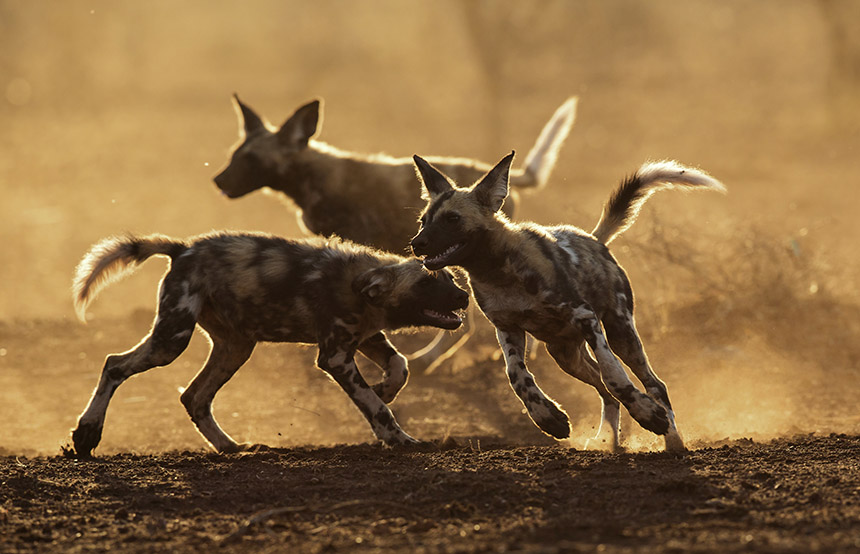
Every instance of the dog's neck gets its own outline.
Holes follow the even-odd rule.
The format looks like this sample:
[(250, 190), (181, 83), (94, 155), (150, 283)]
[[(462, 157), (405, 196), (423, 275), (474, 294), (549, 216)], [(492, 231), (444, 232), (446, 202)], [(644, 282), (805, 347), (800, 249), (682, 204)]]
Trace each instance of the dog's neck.
[(517, 251), (509, 246), (518, 241), (517, 232), (512, 228), (516, 226), (505, 219), (497, 217), (491, 227), (476, 232), (473, 239), (476, 243), (473, 248), (472, 255), (466, 260), (461, 263), (461, 267), (468, 272), (471, 280), (479, 282), (493, 283), (505, 278), (505, 267), (511, 253)]
[(320, 183), (325, 179), (320, 171), (321, 166), (312, 160), (296, 159), (285, 165), (278, 173), (278, 182), (270, 188), (282, 193), (291, 199), (303, 210), (309, 209), (321, 200), (318, 190)]
[[(290, 159), (279, 171), (279, 180), (274, 188), (293, 199), (298, 206), (304, 210), (310, 209), (322, 202), (331, 202), (333, 198), (342, 198), (350, 189), (341, 182), (348, 170), (349, 164), (369, 163), (368, 155), (342, 150), (323, 142), (311, 140), (305, 150), (294, 155)], [(333, 187), (338, 187), (340, 192), (328, 190)], [(343, 199), (349, 201), (348, 197)]]

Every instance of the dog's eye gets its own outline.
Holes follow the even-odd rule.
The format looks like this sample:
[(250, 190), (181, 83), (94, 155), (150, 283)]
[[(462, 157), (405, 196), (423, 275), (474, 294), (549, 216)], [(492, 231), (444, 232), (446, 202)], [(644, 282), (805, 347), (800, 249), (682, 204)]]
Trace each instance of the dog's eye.
[(455, 223), (460, 221), (461, 217), (458, 213), (451, 212), (447, 214), (446, 213), (445, 220), (451, 223)]
[(426, 289), (432, 285), (434, 281), (435, 280), (431, 277), (425, 277), (420, 280), (417, 284), (419, 288)]

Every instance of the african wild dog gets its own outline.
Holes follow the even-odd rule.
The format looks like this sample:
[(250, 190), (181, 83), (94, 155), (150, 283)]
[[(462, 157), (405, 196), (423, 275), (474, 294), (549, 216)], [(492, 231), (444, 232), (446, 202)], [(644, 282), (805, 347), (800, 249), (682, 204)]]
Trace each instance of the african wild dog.
[[(595, 440), (614, 450), (619, 447), (619, 400), (641, 426), (665, 438), (667, 450), (684, 450), (683, 442), (677, 430), (666, 387), (652, 371), (633, 322), (633, 293), (627, 277), (605, 245), (632, 224), (645, 200), (656, 190), (676, 187), (724, 191), (723, 185), (703, 172), (668, 161), (643, 164), (633, 176), (623, 181), (607, 202), (599, 222), (591, 234), (572, 226), (545, 227), (534, 223), (511, 223), (500, 210), (507, 195), (512, 152), (471, 188), (460, 188), (420, 156), (414, 158), (428, 203), (421, 217), (421, 229), (411, 242), (415, 254), (424, 257), (425, 267), (434, 271), (452, 265), (466, 269), (477, 304), (495, 327), (512, 387), (539, 428), (558, 439), (569, 437), (569, 421), (565, 412), (539, 388), (527, 368), (524, 355), (526, 332), (546, 344), (548, 352), (565, 372), (597, 388), (603, 404), (602, 423)], [(634, 386), (613, 351), (622, 359), (645, 386), (645, 395)], [(584, 348), (587, 343), (597, 360)]]
[[(240, 126), (240, 142), (235, 148), (228, 164), (213, 180), (228, 198), (237, 198), (261, 188), (277, 191), (291, 199), (298, 209), (299, 222), (309, 231), (322, 236), (336, 235), (360, 243), (397, 253), (407, 252), (423, 202), (416, 186), (412, 159), (362, 154), (341, 150), (313, 138), (321, 131), (322, 102), (315, 100), (301, 107), (278, 129), (273, 128), (234, 94), (234, 102)], [(573, 96), (560, 106), (543, 129), (526, 159), (525, 168), (511, 172), (511, 185), (515, 188), (537, 188), (545, 184), (553, 170), (559, 152), (574, 122), (577, 100)], [(474, 329), (467, 320), (460, 337), (441, 332), (430, 345), (411, 356), (415, 366), (428, 372), (448, 358), (466, 341)], [(437, 157), (430, 160), (456, 179), (473, 182), (491, 167), (473, 159)], [(512, 190), (504, 211), (512, 217), (517, 192)]]
[[(299, 209), (299, 219), (310, 232), (323, 236), (336, 235), (352, 241), (397, 253), (407, 252), (423, 202), (415, 185), (415, 173), (411, 158), (394, 158), (380, 154), (368, 155), (341, 150), (313, 138), (320, 132), (322, 113), (321, 101), (315, 100), (301, 107), (278, 129), (273, 128), (234, 94), (235, 105), (240, 125), (240, 142), (235, 148), (228, 164), (213, 180), (228, 198), (238, 198), (263, 187), (285, 194)], [(574, 121), (577, 100), (574, 96), (559, 107), (544, 128), (526, 160), (525, 168), (512, 172), (511, 187), (532, 188), (544, 185), (554, 168), (558, 153)], [(491, 166), (471, 159), (438, 157), (428, 159), (454, 178), (472, 182), (485, 173)], [(511, 216), (516, 193), (513, 189), (505, 212)]]
[[(75, 453), (87, 457), (100, 441), (107, 406), (117, 386), (133, 375), (174, 361), (185, 349), (197, 324), (207, 333), (213, 345), (208, 360), (180, 397), (197, 429), (218, 452), (235, 452), (247, 446), (238, 444), (222, 430), (211, 414), (214, 395), (248, 359), (258, 341), (317, 343), (319, 347), (318, 366), (330, 375), (346, 392), (370, 424), (375, 436), (388, 445), (416, 442), (400, 428), (387, 406), (407, 382), (407, 361), (389, 342), (382, 330), (425, 325), (455, 330), (462, 322), (456, 311), (467, 307), (468, 293), (456, 286), (449, 271), (428, 271), (421, 262), (337, 239), (288, 240), (265, 234), (212, 233), (185, 242), (158, 235), (142, 237), (108, 238), (93, 246), (78, 267), (74, 285), (76, 309), (82, 320), (88, 304), (110, 280), (128, 272), (153, 255), (165, 255), (171, 258), (171, 267), (161, 282), (157, 314), (150, 334), (130, 351), (108, 356), (95, 391), (72, 434)], [(370, 388), (353, 362), (357, 350), (381, 367), (384, 379)]]

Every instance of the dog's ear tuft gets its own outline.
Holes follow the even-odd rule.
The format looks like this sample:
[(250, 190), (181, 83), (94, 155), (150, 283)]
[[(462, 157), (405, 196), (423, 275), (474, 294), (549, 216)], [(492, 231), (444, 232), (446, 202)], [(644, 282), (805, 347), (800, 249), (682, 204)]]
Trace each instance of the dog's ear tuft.
[(510, 171), (515, 152), (513, 151), (499, 162), (473, 187), (472, 191), (479, 203), (487, 207), (493, 212), (498, 211), (502, 206), (508, 194), (509, 188), (509, 181)]
[(263, 120), (248, 106), (241, 101), (236, 93), (234, 93), (233, 98), (241, 130), (247, 135), (265, 127)]
[(280, 142), (286, 146), (300, 148), (306, 147), (309, 140), (316, 135), (321, 125), (322, 110), (321, 107), (321, 100), (316, 99), (300, 107), (290, 118), (286, 120), (277, 133)]
[(419, 156), (414, 154), (413, 159), (417, 172), (418, 178), (422, 185), (422, 199), (429, 201), (437, 196), (453, 189), (451, 181), (442, 173), (431, 164)]
[(384, 300), (388, 297), (393, 289), (395, 280), (394, 271), (388, 267), (381, 267), (364, 272), (353, 280), (352, 287), (353, 291), (360, 295), (370, 304), (376, 306), (380, 306), (384, 304)]

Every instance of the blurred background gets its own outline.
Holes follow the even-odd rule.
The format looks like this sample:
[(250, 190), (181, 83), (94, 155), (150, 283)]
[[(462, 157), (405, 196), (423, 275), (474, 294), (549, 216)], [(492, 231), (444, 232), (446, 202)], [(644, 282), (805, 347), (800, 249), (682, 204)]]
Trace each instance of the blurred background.
[[(104, 292), (90, 310), (95, 318), (87, 328), (74, 322), (70, 291), (73, 269), (90, 244), (109, 234), (157, 232), (182, 237), (224, 228), (258, 230), (299, 237), (293, 206), (261, 191), (233, 202), (221, 196), (210, 179), (226, 161), (239, 129), (229, 96), (235, 92), (276, 125), (309, 99), (323, 98), (325, 114), (320, 139), (344, 149), (372, 153), (468, 156), (492, 163), (514, 147), (523, 157), (554, 110), (570, 95), (580, 96), (578, 116), (549, 185), (522, 199), (519, 217), (545, 223), (572, 223), (591, 230), (611, 189), (645, 160), (670, 158), (705, 169), (726, 184), (729, 195), (665, 193), (650, 200), (636, 225), (614, 244), (612, 250), (629, 273), (638, 298), (637, 321), (654, 365), (670, 387), (683, 431), (701, 441), (802, 432), (858, 432), (860, 427), (857, 405), (860, 316), (857, 282), (858, 184), (860, 124), (860, 4), (851, 0), (519, 1), (174, 1), (72, 0), (60, 3), (0, 0), (0, 384), (6, 428), (0, 431), (0, 450), (52, 451), (85, 404), (106, 353), (131, 347), (147, 330), (164, 261), (150, 261), (134, 276)], [(303, 379), (323, 383), (321, 390), (344, 396), (311, 369), (312, 351), (268, 346), (251, 359), (264, 369), (235, 386), (248, 433), (271, 443), (370, 440), (357, 411), (344, 407), (353, 430), (288, 436), (265, 426), (274, 414), (246, 400), (261, 391), (257, 379), (298, 357)], [(200, 447), (173, 391), (189, 379), (205, 357), (206, 343), (200, 338), (173, 373), (161, 369), (162, 392), (131, 391), (108, 418), (145, 418), (147, 406), (165, 396), (163, 411), (187, 432), (176, 439), (149, 428), (152, 447)], [(490, 332), (483, 334), (437, 378), (476, 387), (475, 374), (499, 386), (501, 407), (525, 420), (507, 387)], [(563, 402), (587, 435), (598, 420), (595, 394), (557, 372), (544, 352), (533, 365), (548, 392)], [(408, 389), (400, 401), (414, 432), (513, 434), (509, 427), (460, 428), (420, 412)], [(125, 450), (144, 439), (106, 435), (106, 445)], [(541, 439), (527, 424), (524, 441)], [(45, 393), (53, 383), (63, 394)], [(296, 410), (290, 417), (315, 417)]]

